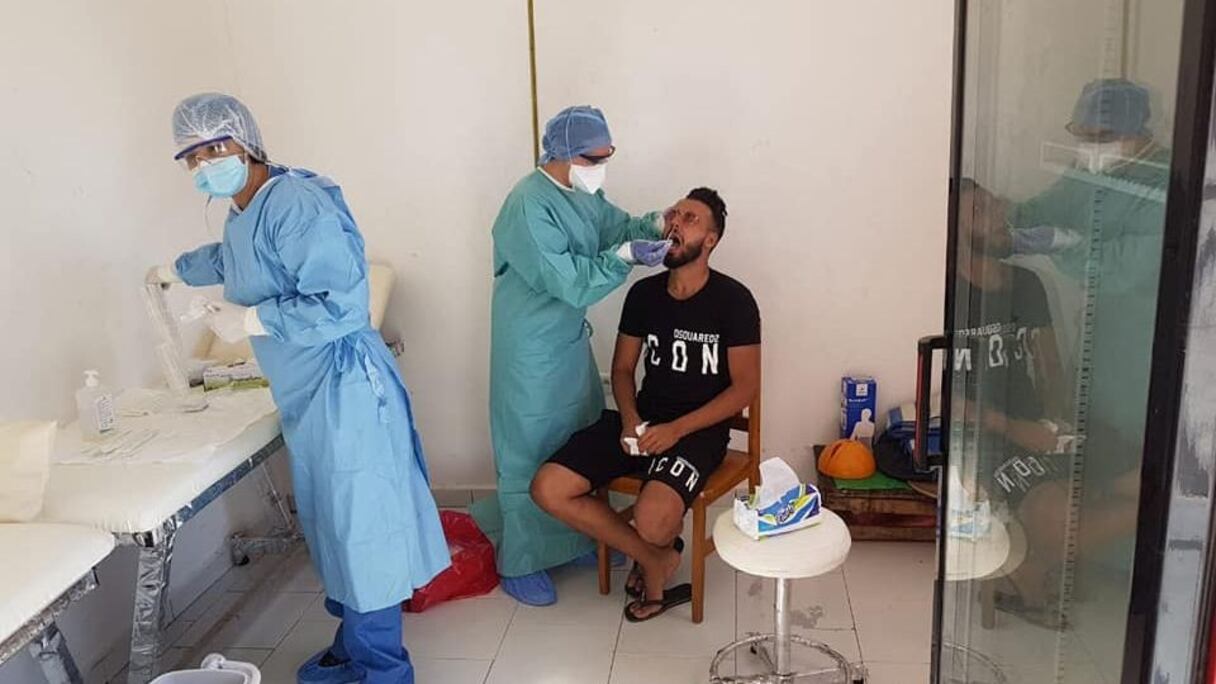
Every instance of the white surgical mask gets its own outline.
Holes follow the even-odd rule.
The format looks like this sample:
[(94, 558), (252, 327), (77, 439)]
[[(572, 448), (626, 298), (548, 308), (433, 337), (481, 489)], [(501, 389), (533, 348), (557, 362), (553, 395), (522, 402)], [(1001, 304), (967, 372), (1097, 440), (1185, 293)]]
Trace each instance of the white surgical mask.
[(571, 165), (570, 170), (571, 185), (575, 188), (590, 194), (594, 194), (603, 186), (606, 175), (606, 164), (598, 164), (593, 166), (585, 166)]
[(1095, 174), (1106, 172), (1128, 160), (1124, 155), (1124, 147), (1122, 141), (1114, 141), (1101, 143), (1083, 142), (1078, 145), (1080, 153), (1079, 164), (1090, 172)]

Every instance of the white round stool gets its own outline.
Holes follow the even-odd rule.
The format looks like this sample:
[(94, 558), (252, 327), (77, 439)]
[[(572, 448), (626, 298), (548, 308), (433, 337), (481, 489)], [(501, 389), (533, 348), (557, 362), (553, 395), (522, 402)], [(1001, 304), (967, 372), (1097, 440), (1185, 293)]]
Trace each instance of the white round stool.
[[(1008, 574), (1017, 568), (1025, 558), (1026, 544), (1024, 532), (1015, 519), (1007, 521), (993, 515), (989, 530), (984, 536), (972, 539), (950, 537), (947, 541), (945, 574), (947, 582), (991, 581), (995, 578)], [(1005, 684), (1009, 681), (1001, 668), (988, 656), (970, 647), (946, 641), (942, 645), (942, 682), (960, 682), (953, 674), (957, 671), (965, 673), (967, 680)], [(981, 589), (984, 593), (981, 602), (981, 624), (986, 628), (993, 628), (991, 583)], [(950, 660), (948, 665), (945, 660), (948, 655)], [(980, 679), (981, 673), (987, 677)]]
[[(775, 631), (771, 634), (751, 634), (722, 648), (713, 659), (710, 669), (711, 684), (778, 684), (821, 675), (842, 675), (845, 682), (864, 682), (864, 674), (854, 671), (845, 657), (825, 644), (791, 634), (789, 623), (790, 580), (818, 576), (833, 571), (844, 562), (851, 546), (851, 536), (844, 522), (831, 510), (821, 509), (819, 523), (810, 527), (756, 541), (743, 534), (734, 524), (731, 510), (721, 513), (714, 523), (713, 536), (718, 555), (728, 564), (744, 573), (776, 580), (775, 611)], [(726, 677), (719, 676), (718, 669), (722, 660), (731, 653), (745, 646), (751, 648), (766, 664), (768, 672), (757, 675)], [(814, 671), (792, 672), (791, 648), (794, 643), (816, 650), (834, 661), (834, 666)]]

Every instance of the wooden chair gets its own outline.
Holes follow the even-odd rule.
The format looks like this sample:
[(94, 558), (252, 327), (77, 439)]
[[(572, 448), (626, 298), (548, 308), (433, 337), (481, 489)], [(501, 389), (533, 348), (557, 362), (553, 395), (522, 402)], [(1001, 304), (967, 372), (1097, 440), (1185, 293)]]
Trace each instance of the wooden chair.
[[(738, 485), (746, 480), (752, 488), (758, 486), (761, 449), (761, 423), (760, 400), (759, 393), (744, 414), (730, 420), (730, 430), (747, 433), (748, 439), (747, 452), (729, 450), (723, 462), (711, 475), (708, 482), (691, 507), (693, 518), (693, 529), (691, 547), (692, 591), (692, 619), (694, 623), (702, 622), (704, 613), (705, 559), (715, 552), (714, 540), (706, 528), (707, 508), (720, 498), (733, 492)], [(610, 492), (638, 496), (644, 481), (640, 477), (628, 476), (618, 478), (597, 491), (597, 496), (608, 502)], [(602, 542), (597, 545), (600, 594), (608, 594), (611, 590), (610, 554), (607, 546)], [(632, 520), (633, 509), (632, 505), (617, 512), (626, 520)]]

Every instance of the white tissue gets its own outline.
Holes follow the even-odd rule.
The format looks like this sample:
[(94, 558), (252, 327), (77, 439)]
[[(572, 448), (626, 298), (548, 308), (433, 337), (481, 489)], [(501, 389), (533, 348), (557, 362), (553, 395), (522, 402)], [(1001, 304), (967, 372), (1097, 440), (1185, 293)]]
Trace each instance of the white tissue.
[(638, 443), (638, 438), (644, 435), (649, 422), (643, 422), (635, 428), (636, 437), (625, 437), (623, 440), (629, 448), (631, 456), (641, 456), (646, 455), (639, 450)]
[(790, 465), (781, 458), (773, 458), (760, 462), (760, 475), (761, 483), (756, 495), (757, 501), (755, 506), (756, 510), (763, 510), (779, 500), (792, 488), (798, 487), (801, 483), (797, 475)]

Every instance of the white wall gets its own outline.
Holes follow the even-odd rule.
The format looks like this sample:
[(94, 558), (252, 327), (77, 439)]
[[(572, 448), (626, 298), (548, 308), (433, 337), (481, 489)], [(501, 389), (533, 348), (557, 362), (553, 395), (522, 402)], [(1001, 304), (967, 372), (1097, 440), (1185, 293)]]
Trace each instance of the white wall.
[(1034, 195), (1056, 180), (1058, 172), (1039, 163), (1043, 141), (1073, 146), (1074, 141), (1065, 129), (1083, 85), (1099, 77), (1127, 77), (1148, 89), (1153, 114), (1149, 124), (1161, 145), (1171, 145), (1182, 0), (1076, 0), (1066, 3), (1047, 0), (1015, 3), (981, 2), (971, 7), (969, 77), (984, 81), (984, 97), (976, 99), (984, 109), (979, 115), (987, 128), (975, 130), (975, 109), (969, 111), (968, 130), (979, 154), (965, 158), (964, 172), (1002, 194), (1019, 201)]
[[(567, 104), (590, 101), (605, 107), (623, 152), (612, 166), (608, 192), (634, 212), (666, 205), (697, 182), (719, 186), (733, 213), (718, 265), (752, 285), (765, 310), (769, 453), (801, 457), (809, 444), (831, 436), (836, 420), (837, 380), (842, 372), (865, 371), (878, 375), (887, 403), (910, 398), (916, 337), (940, 329), (952, 15), (952, 3), (943, 1), (895, 13), (879, 3), (839, 10), (788, 1), (745, 10), (725, 1), (702, 6), (696, 14), (638, 3), (541, 2), (536, 5), (541, 121)], [(230, 22), (230, 40), (242, 66), (235, 79), (262, 126), (272, 157), (328, 173), (342, 184), (368, 242), (369, 256), (393, 264), (399, 278), (384, 329), (407, 342), (401, 365), (413, 395), (434, 481), (442, 487), (493, 483), (486, 417), (491, 253), (488, 231), (506, 192), (531, 166), (526, 17), (521, 6), (466, 1), (427, 6), (425, 12), (385, 0), (351, 6), (313, 5), (309, 12), (283, 11), (298, 4), (282, 1), (240, 7), (241, 21)], [(624, 289), (592, 312), (601, 364), (606, 364)], [(670, 41), (699, 32), (703, 50), (672, 50)]]
[[(0, 196), (6, 209), (0, 240), (0, 314), (8, 332), (0, 346), (0, 374), (7, 390), (0, 395), (0, 418), (72, 418), (73, 395), (84, 368), (95, 367), (115, 387), (144, 384), (159, 377), (148, 353), (151, 333), (140, 296), (145, 268), (208, 238), (201, 216), (202, 200), (173, 162), (168, 118), (178, 98), (198, 89), (231, 87), (235, 63), (221, 41), (226, 19), (223, 6), (194, 5), (190, 9), (151, 0), (100, 3), (82, 1), (23, 5), (20, 18), (0, 26), (0, 87)], [(102, 587), (72, 608), (60, 623), (84, 672), (109, 675), (102, 660), (113, 647), (121, 649), (130, 620), (135, 553), (121, 548), (98, 568)], [(243, 485), (199, 516), (183, 531), (173, 571), (173, 602), (182, 607), (226, 568), (223, 540), (235, 529), (248, 528), (263, 517), (252, 485)], [(0, 668), (0, 683), (19, 684), (41, 681), (31, 661), (22, 655)]]
[[(697, 184), (719, 189), (730, 213), (726, 235), (711, 264), (750, 286), (760, 305), (764, 329), (765, 454), (805, 461), (810, 445), (833, 437), (837, 429), (840, 375), (862, 371), (878, 378), (880, 408), (912, 399), (916, 339), (942, 329), (953, 4), (947, 0), (915, 3), (865, 2), (839, 3), (710, 1), (695, 6), (632, 0), (604, 3), (587, 0), (544, 0), (536, 4), (541, 119), (570, 104), (593, 103), (605, 109), (618, 149), (605, 189), (614, 200), (634, 213), (667, 206)], [(595, 344), (602, 369), (608, 364), (624, 289), (594, 309)]]
[(386, 336), (402, 339), (407, 347), (400, 364), (412, 395), (434, 483), (442, 485), (490, 484), (494, 478), (489, 448), (488, 415), (489, 306), (492, 271), (490, 228), (507, 191), (532, 165), (526, 13), (522, 4), (461, 1), (419, 4), (381, 0), (359, 3), (314, 3), (303, 13), (296, 1), (239, 4), (241, 21), (231, 23), (233, 45), (243, 67), (236, 78), (259, 120), (272, 157), (330, 175), (341, 184), (367, 242), (369, 257), (391, 264), (399, 277), (384, 326)]
[[(68, 417), (83, 369), (95, 366), (112, 385), (145, 382), (156, 373), (146, 354), (151, 330), (141, 300), (142, 274), (148, 266), (205, 238), (199, 196), (173, 162), (168, 115), (184, 91), (229, 84), (230, 58), (214, 41), (201, 40), (188, 47), (182, 42), (183, 16), (166, 4), (149, 1), (116, 3), (42, 3), (0, 28), (0, 83), (6, 98), (0, 110), (0, 186), (7, 209), (0, 253), (0, 281), (7, 296), (0, 298), (0, 317), (13, 333), (4, 338), (0, 367), (10, 390), (0, 395), (0, 417), (31, 416)], [(202, 7), (190, 13), (191, 30), (210, 35), (222, 30), (223, 13)]]

